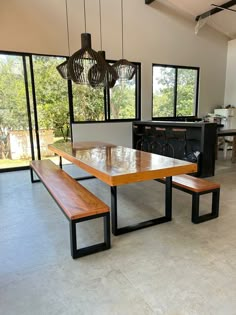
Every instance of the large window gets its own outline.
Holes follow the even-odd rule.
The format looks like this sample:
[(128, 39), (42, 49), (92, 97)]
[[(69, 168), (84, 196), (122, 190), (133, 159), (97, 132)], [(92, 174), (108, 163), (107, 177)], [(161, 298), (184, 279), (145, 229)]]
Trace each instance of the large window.
[(55, 67), (65, 61), (65, 57), (20, 53), (4, 52), (0, 51), (0, 171), (27, 168), (30, 159), (49, 157), (51, 153), (47, 148), (48, 143), (68, 138), (70, 134), (70, 126), (72, 122), (105, 122), (135, 120), (140, 119), (140, 64), (136, 62), (137, 72), (133, 79), (125, 83), (118, 80), (112, 89), (97, 88), (81, 85), (62, 79)]
[(196, 116), (197, 114), (198, 95), (199, 79), (199, 68), (193, 67), (174, 66), (153, 64), (153, 107), (152, 118), (154, 119), (159, 117)]
[[(140, 75), (140, 70), (141, 66), (140, 63), (135, 63), (137, 71), (133, 79), (127, 82), (122, 82), (118, 80), (113, 88), (104, 90), (103, 88), (94, 88), (84, 85), (79, 85), (72, 83), (73, 107), (73, 122), (77, 123), (81, 122), (98, 121), (109, 121), (132, 120), (136, 120), (140, 119), (140, 92), (141, 88)], [(108, 61), (112, 65), (115, 61)]]

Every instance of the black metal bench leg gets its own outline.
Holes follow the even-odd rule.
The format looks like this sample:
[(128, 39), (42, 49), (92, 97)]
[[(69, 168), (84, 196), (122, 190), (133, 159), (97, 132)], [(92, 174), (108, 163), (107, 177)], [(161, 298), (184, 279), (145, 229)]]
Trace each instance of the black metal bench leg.
[(200, 223), (198, 222), (199, 218), (199, 199), (200, 197), (198, 193), (193, 193), (192, 198), (192, 222), (195, 223)]
[(111, 246), (110, 224), (110, 213), (107, 213), (104, 217), (104, 240), (106, 245), (106, 249), (109, 249)]
[(31, 183), (41, 182), (40, 181), (39, 179), (34, 179), (34, 175), (32, 174), (34, 173), (32, 168), (30, 166), (30, 171)]
[(212, 191), (207, 192), (210, 193), (212, 193), (212, 201), (211, 212), (203, 215), (199, 215), (199, 205), (200, 193), (193, 193), (192, 200), (192, 222), (196, 224), (204, 222), (218, 217), (219, 215), (219, 203), (220, 193), (220, 189), (216, 189)]
[(30, 166), (30, 172), (31, 182), (34, 183), (33, 172), (32, 168)]
[(216, 189), (218, 190), (213, 191), (212, 196), (212, 216), (214, 216), (214, 218), (218, 217), (219, 215), (219, 207), (220, 193), (220, 189)]
[(172, 219), (172, 177), (166, 177), (165, 194), (165, 215), (167, 219), (167, 220), (171, 221)]
[(62, 170), (62, 158), (63, 157), (59, 156), (59, 166)]
[(70, 238), (71, 254), (72, 258), (76, 258), (77, 257), (76, 252), (77, 254), (77, 247), (76, 230), (76, 225), (75, 221), (70, 221)]
[[(106, 213), (102, 214), (96, 215), (93, 216), (75, 220), (74, 221), (70, 221), (70, 237), (71, 255), (73, 259), (75, 259), (81, 257), (101, 251), (108, 249), (111, 247), (110, 231), (110, 213)], [(99, 217), (103, 217), (104, 221), (104, 242), (102, 243), (97, 244), (78, 249), (77, 246), (76, 226), (76, 222), (77, 223), (97, 218)]]

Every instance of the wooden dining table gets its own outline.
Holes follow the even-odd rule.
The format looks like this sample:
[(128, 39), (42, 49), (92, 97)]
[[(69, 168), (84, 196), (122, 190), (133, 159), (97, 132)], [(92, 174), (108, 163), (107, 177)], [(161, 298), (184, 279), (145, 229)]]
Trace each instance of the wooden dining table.
[[(61, 159), (64, 158), (83, 170), (110, 186), (111, 194), (111, 203), (112, 233), (118, 235), (165, 222), (171, 221), (172, 217), (172, 176), (182, 174), (197, 172), (197, 164), (164, 156), (137, 150), (117, 145), (101, 142), (88, 141), (75, 143), (69, 142), (49, 144), (48, 148), (60, 157), (60, 164), (62, 167)], [(159, 217), (135, 224), (122, 227), (118, 227), (117, 189), (117, 186), (162, 178), (166, 177), (165, 188), (165, 212), (164, 216)]]

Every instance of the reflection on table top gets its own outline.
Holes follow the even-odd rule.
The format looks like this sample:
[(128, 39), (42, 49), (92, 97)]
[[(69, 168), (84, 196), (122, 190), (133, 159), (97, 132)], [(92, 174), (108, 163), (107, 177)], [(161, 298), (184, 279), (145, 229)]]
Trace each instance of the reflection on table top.
[(160, 155), (154, 154), (133, 149), (101, 142), (80, 142), (76, 143), (66, 142), (64, 143), (57, 143), (49, 145), (49, 149), (83, 169), (98, 178), (107, 183), (108, 185), (113, 186), (163, 177), (195, 172), (197, 171), (197, 165), (186, 161), (171, 158)]

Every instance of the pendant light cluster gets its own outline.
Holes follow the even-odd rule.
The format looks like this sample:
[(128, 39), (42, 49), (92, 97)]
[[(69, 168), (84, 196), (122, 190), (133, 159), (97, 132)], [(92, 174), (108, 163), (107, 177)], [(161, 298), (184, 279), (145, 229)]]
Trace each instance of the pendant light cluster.
[[(123, 82), (132, 79), (136, 71), (136, 67), (134, 65), (123, 58), (124, 49), (123, 48), (123, 0), (121, 0), (122, 26), (122, 59), (117, 62), (112, 66), (107, 63), (105, 57), (105, 51), (102, 50), (102, 38), (101, 15), (101, 0), (99, 0), (100, 24), (100, 37), (101, 51), (97, 52), (92, 49), (91, 40), (91, 34), (86, 33), (86, 17), (85, 0), (84, 1), (84, 10), (85, 32), (81, 34), (81, 49), (76, 52), (67, 60), (58, 66), (57, 69), (63, 79), (70, 79), (77, 84), (83, 84), (92, 86), (94, 88), (100, 87), (107, 88), (112, 88), (118, 79)], [(69, 32), (68, 15), (67, 0), (65, 0), (66, 8), (67, 37), (68, 41), (68, 51), (70, 56)]]

